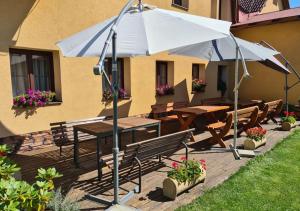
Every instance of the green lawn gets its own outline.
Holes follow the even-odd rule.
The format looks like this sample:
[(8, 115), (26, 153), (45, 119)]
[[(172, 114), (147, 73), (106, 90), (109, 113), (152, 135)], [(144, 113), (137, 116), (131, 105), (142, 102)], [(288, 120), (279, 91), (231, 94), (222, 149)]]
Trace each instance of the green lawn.
[(300, 210), (300, 129), (280, 143), (271, 151), (250, 161), (247, 166), (241, 168), (241, 170), (217, 187), (210, 190), (190, 204), (177, 209), (177, 211), (184, 210), (212, 210), (216, 211), (225, 210), (251, 210), (255, 211), (266, 210), (270, 211), (279, 210)]

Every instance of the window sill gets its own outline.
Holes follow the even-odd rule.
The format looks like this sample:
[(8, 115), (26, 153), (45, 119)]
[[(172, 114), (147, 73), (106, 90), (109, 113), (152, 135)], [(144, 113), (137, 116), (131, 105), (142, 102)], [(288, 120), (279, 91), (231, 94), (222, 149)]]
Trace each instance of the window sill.
[(190, 8), (186, 7), (172, 3), (172, 6), (183, 10), (188, 11), (189, 9)]
[[(128, 101), (132, 99), (132, 97), (131, 96), (127, 96), (129, 97), (118, 98), (118, 101)], [(102, 102), (111, 102), (114, 100), (112, 99), (102, 99)]]
[(205, 93), (205, 89), (204, 91), (192, 91), (191, 94), (198, 94)]
[(13, 104), (12, 108), (15, 109), (26, 109), (24, 110), (29, 109), (34, 109), (46, 107), (51, 106), (58, 106), (62, 104), (63, 103), (58, 101), (56, 102), (50, 102), (48, 103), (43, 106), (38, 106), (26, 107), (22, 107), (14, 106)]
[(165, 95), (157, 95), (154, 97), (160, 98), (161, 97), (174, 96), (176, 94), (167, 94)]

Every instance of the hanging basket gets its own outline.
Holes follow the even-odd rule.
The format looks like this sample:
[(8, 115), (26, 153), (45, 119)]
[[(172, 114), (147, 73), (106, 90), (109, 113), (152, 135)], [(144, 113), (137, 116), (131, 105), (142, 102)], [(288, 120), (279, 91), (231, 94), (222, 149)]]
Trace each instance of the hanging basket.
[(206, 171), (204, 171), (202, 175), (200, 177), (193, 181), (189, 183), (188, 182), (179, 184), (176, 180), (170, 178), (166, 178), (163, 182), (163, 195), (168, 198), (174, 200), (176, 199), (177, 195), (187, 190), (201, 182), (204, 182), (206, 177)]
[(289, 131), (294, 127), (296, 126), (296, 123), (293, 124), (288, 122), (283, 122), (281, 126), (282, 130), (285, 131)]
[(268, 139), (264, 138), (263, 139), (259, 141), (255, 141), (254, 139), (246, 139), (244, 142), (244, 149), (249, 150), (253, 150), (261, 146), (266, 144), (267, 140)]

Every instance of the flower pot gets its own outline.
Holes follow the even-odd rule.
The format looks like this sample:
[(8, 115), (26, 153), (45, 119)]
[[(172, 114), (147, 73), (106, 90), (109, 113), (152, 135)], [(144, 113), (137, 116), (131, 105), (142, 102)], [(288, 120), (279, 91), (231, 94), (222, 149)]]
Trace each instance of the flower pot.
[(188, 183), (189, 182), (179, 184), (176, 180), (170, 178), (166, 178), (163, 182), (163, 195), (170, 199), (175, 200), (177, 195), (190, 188), (196, 185), (201, 182), (205, 182), (204, 181), (206, 177), (206, 171), (204, 171), (202, 175), (199, 178), (192, 182)]
[(282, 130), (286, 131), (290, 131), (292, 128), (296, 126), (296, 123), (293, 124), (288, 122), (283, 122), (281, 126)]
[(263, 139), (259, 141), (255, 141), (254, 139), (246, 139), (244, 142), (244, 149), (249, 150), (253, 150), (263, 145), (265, 145), (267, 140), (265, 139), (267, 138), (263, 138)]

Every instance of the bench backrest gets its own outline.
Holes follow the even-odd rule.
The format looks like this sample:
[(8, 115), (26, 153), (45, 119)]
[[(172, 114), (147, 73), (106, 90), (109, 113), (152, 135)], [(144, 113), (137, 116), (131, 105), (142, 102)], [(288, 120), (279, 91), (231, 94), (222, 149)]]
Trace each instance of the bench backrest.
[(283, 102), (280, 98), (280, 100), (277, 100), (265, 103), (265, 104), (269, 106), (269, 112), (276, 112), (274, 113), (279, 114), (281, 111), (283, 106)]
[(130, 144), (125, 146), (124, 154), (121, 165), (131, 165), (134, 159), (137, 158), (141, 162), (152, 158), (159, 155), (170, 155), (182, 148), (183, 148), (185, 143), (189, 142), (191, 137), (192, 137), (192, 133), (195, 129), (191, 129), (189, 130), (183, 131), (151, 139), (136, 143)]
[[(86, 119), (71, 121), (66, 121), (60, 122), (50, 123), (51, 130), (53, 141), (56, 143), (61, 143), (73, 141), (74, 137), (73, 130), (73, 126), (77, 125), (86, 124), (90, 123), (103, 121), (106, 118), (104, 117), (98, 117), (94, 118)], [(78, 135), (79, 140), (88, 140), (96, 137), (93, 136), (88, 134), (87, 134), (79, 132)]]
[(168, 102), (170, 103), (162, 104), (156, 104), (151, 106), (153, 117), (156, 118), (160, 117), (162, 115), (167, 115), (169, 113), (173, 112), (173, 110), (179, 108), (186, 107), (188, 106), (188, 102)]
[[(257, 117), (259, 109), (257, 106), (252, 106), (254, 107), (250, 107), (242, 109), (237, 110), (237, 115), (238, 119), (247, 118)], [(230, 111), (232, 112), (228, 112), (228, 114), (232, 113), (232, 115), (234, 115), (234, 111)]]

